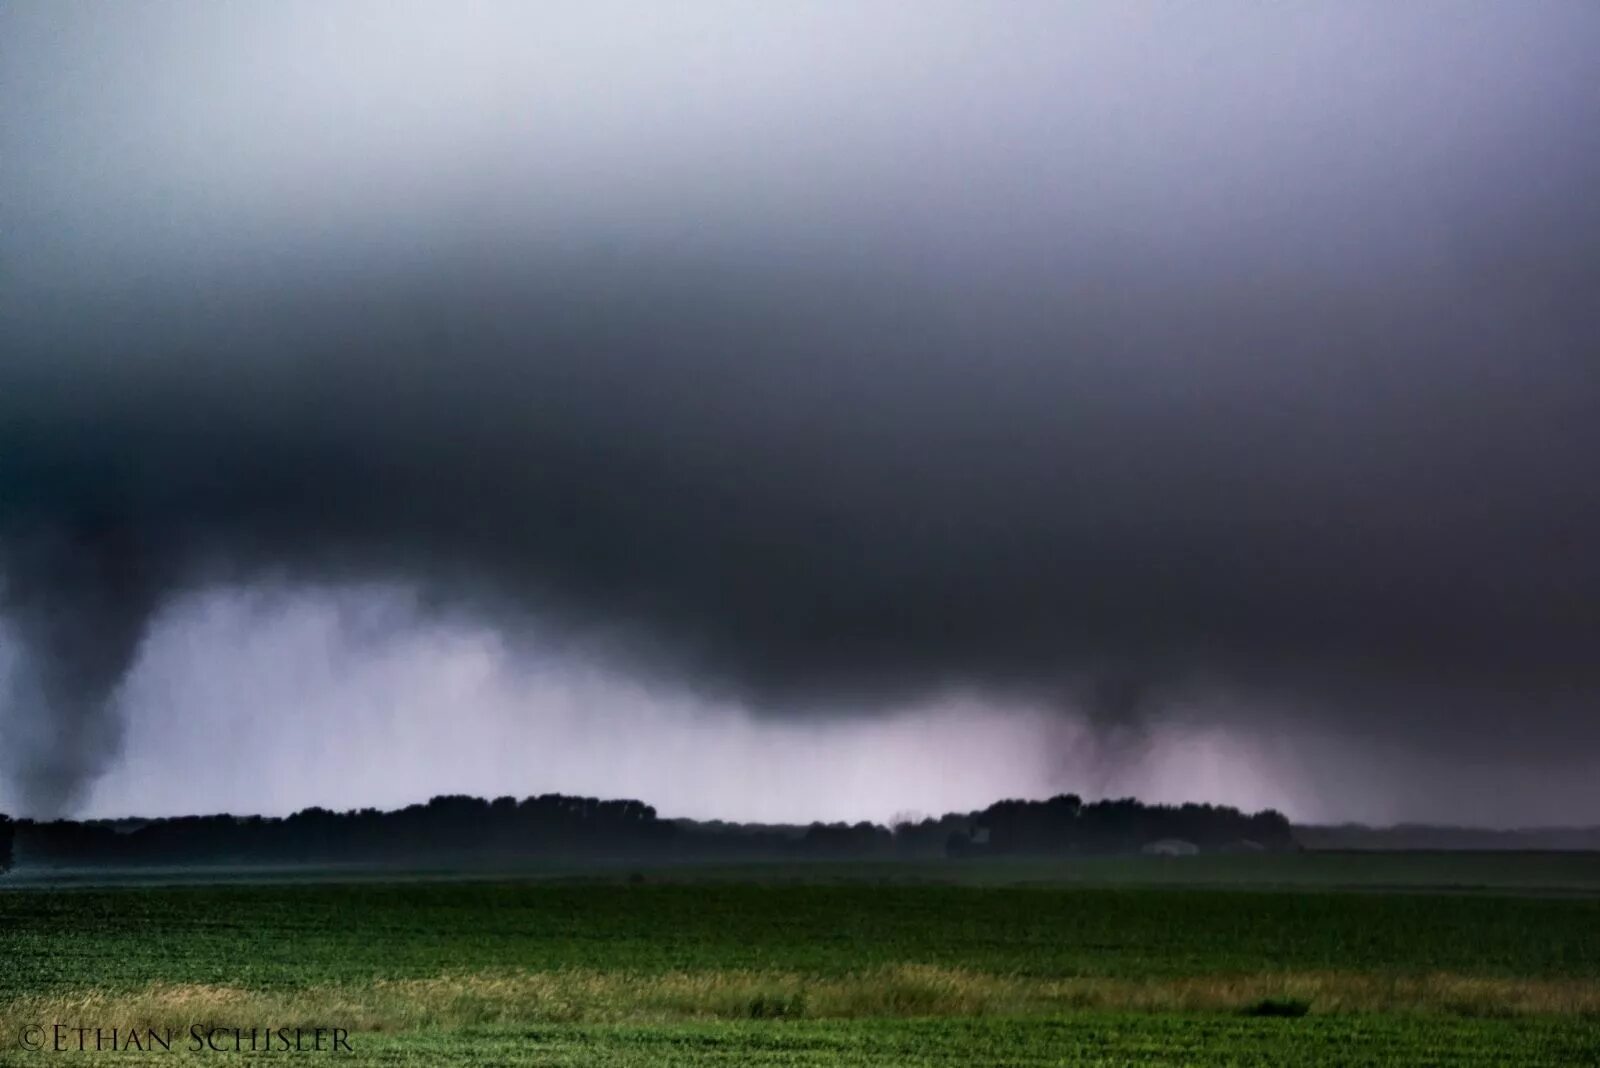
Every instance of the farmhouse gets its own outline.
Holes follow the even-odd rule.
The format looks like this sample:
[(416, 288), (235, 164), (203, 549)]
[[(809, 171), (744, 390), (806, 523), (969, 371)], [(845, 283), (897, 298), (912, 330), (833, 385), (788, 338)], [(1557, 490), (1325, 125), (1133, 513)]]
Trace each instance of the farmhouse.
[(1187, 856), (1199, 854), (1198, 846), (1191, 842), (1185, 840), (1173, 838), (1166, 838), (1149, 842), (1142, 847), (1141, 852), (1147, 855), (1172, 856)]

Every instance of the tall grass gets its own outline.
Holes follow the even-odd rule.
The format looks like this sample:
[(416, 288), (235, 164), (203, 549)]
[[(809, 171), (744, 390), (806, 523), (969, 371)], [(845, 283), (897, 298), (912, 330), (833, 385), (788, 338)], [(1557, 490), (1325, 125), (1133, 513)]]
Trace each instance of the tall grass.
[(1262, 1005), (1295, 1005), (1297, 1014), (1410, 1013), (1474, 1017), (1579, 1016), (1600, 1019), (1600, 984), (1589, 980), (1484, 978), (1441, 973), (1405, 977), (1335, 972), (1302, 972), (1143, 979), (1089, 978), (1043, 979), (906, 963), (846, 976), (818, 976), (792, 972), (727, 970), (649, 974), (579, 970), (462, 973), (429, 978), (271, 990), (219, 985), (158, 983), (122, 994), (92, 989), (15, 999), (0, 1008), (0, 1022), (40, 1020), (105, 1028), (272, 1027), (340, 1026), (360, 1033), (535, 1023), (660, 1023), (696, 1020), (1030, 1017), (1089, 1010), (1155, 1013), (1259, 1013)]

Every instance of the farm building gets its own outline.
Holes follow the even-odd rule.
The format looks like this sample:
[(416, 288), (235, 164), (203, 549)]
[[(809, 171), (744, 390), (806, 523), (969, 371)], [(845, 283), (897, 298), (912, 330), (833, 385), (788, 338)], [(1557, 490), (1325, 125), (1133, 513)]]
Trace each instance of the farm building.
[(1199, 847), (1191, 842), (1185, 840), (1173, 838), (1154, 840), (1142, 846), (1141, 852), (1147, 855), (1172, 856), (1187, 856), (1199, 854)]

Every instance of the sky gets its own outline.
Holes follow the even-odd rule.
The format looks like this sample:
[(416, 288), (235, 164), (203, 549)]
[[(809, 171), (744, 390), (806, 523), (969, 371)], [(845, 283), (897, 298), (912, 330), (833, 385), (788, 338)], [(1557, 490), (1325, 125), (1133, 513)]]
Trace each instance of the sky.
[(121, 815), (404, 804), (440, 792), (633, 796), (672, 814), (756, 819), (885, 818), (1063, 791), (1277, 807), (1302, 820), (1600, 823), (1600, 555), (1600, 83), (1592, 76), (1600, 9), (1566, 2), (647, 5), (603, 2), (560, 12), (511, 3), (82, 4), (24, 0), (0, 11), (0, 807), (23, 814)]

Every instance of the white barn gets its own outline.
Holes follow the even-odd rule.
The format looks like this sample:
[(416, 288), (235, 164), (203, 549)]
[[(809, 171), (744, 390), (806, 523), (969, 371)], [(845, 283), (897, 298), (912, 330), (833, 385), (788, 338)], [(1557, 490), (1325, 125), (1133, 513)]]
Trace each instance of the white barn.
[(1170, 856), (1191, 856), (1199, 853), (1199, 848), (1194, 843), (1181, 839), (1167, 838), (1149, 842), (1143, 846), (1141, 852), (1147, 855)]

